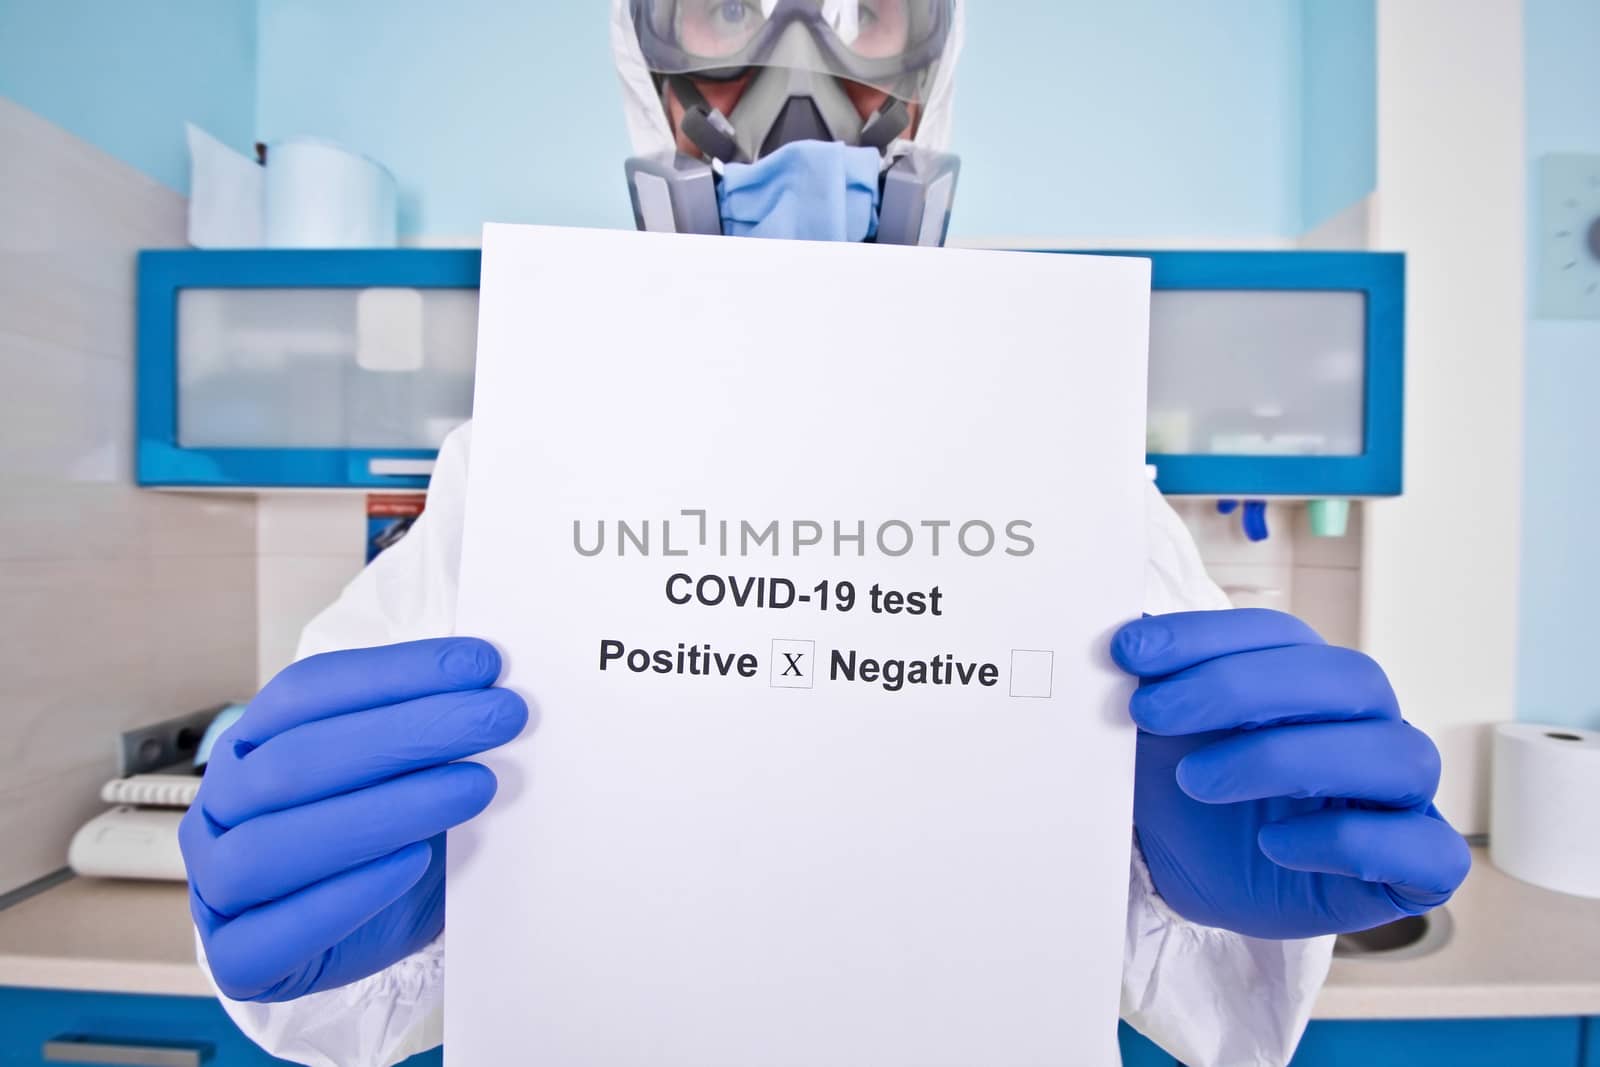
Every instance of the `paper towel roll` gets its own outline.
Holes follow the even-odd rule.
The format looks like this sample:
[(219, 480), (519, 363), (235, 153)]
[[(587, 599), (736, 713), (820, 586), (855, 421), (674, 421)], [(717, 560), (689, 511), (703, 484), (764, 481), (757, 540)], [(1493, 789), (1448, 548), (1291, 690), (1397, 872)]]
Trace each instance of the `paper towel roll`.
[(397, 197), (394, 177), (377, 162), (324, 141), (308, 138), (294, 138), (270, 144), (266, 156), (263, 233), (267, 247), (290, 248), (393, 247), (397, 240)]
[(1600, 732), (1530, 724), (1515, 723), (1497, 725), (1494, 743), (1489, 853), (1494, 864), (1514, 877), (1539, 886), (1580, 896), (1600, 898)]

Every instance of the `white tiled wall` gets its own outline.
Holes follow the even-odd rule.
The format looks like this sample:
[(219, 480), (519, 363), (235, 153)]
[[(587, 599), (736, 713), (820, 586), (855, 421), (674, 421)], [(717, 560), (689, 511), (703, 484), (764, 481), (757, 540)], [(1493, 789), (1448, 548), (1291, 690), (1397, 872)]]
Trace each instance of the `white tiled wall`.
[(99, 809), (98, 787), (115, 772), (115, 736), (125, 728), (218, 704), (250, 691), (256, 663), (255, 505), (249, 498), (149, 493), (132, 487), (135, 250), (183, 243), (185, 203), (180, 196), (0, 97), (0, 730), (0, 892), (60, 868), (73, 830)]
[(1292, 612), (1305, 620), (1330, 642), (1357, 648), (1360, 644), (1361, 503), (1352, 504), (1347, 534), (1337, 539), (1312, 536), (1304, 502), (1273, 502), (1268, 505), (1269, 539), (1253, 544), (1243, 534), (1239, 512), (1226, 517), (1217, 512), (1215, 500), (1175, 499), (1172, 503), (1194, 536), (1209, 573), (1228, 593), (1236, 606), (1267, 607)]
[(363, 566), (365, 542), (365, 498), (359, 494), (274, 494), (262, 496), (258, 505), (258, 550), (257, 571), (259, 592), (257, 674), (261, 685), (292, 661), (301, 629), (315, 614), (332, 601)]

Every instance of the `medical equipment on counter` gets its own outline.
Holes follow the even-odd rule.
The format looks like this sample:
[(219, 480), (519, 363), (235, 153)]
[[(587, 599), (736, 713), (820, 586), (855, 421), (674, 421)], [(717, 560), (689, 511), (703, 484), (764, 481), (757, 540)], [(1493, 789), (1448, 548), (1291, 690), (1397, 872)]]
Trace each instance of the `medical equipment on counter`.
[(248, 705), (235, 703), (221, 710), (207, 728), (197, 748), (193, 761), (196, 768), (202, 768), (209, 763), (211, 753), (219, 736), (241, 718)]
[(201, 779), (193, 765), (181, 764), (160, 772), (110, 780), (102, 789), (101, 799), (116, 806), (92, 819), (76, 832), (69, 846), (68, 865), (79, 876), (149, 880), (184, 881), (186, 877), (178, 842), (178, 824), (197, 793)]
[(1489, 851), (1492, 862), (1513, 877), (1549, 889), (1585, 897), (1600, 898), (1600, 731), (1521, 723), (1504, 723), (1495, 727), (1492, 777)]
[(77, 875), (88, 877), (184, 882), (186, 878), (183, 861), (178, 844), (178, 827), (183, 815), (183, 810), (119, 806), (92, 819), (75, 834), (69, 847), (68, 864)]
[(110, 780), (101, 789), (100, 799), (115, 807), (91, 819), (71, 838), (67, 864), (79, 876), (185, 882), (186, 876), (177, 830), (183, 816), (198, 794), (202, 771), (217, 736), (239, 717), (244, 706), (235, 704), (130, 732), (121, 738), (123, 769), (132, 772)]
[(194, 800), (201, 779), (192, 769), (174, 768), (177, 773), (148, 773), (110, 780), (102, 787), (100, 798), (107, 804), (146, 807), (186, 809)]

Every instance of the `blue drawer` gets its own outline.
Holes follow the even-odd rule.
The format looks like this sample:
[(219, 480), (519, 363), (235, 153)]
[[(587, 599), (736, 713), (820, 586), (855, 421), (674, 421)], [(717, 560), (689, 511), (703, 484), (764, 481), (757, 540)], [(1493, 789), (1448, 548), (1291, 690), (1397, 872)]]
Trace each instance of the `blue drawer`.
[[(36, 1067), (73, 1061), (44, 1060), (45, 1043), (64, 1039), (104, 1044), (198, 1050), (207, 1067), (265, 1067), (286, 1063), (262, 1052), (238, 1031), (217, 1002), (209, 998), (122, 995), (0, 987), (0, 1067)], [(1600, 1037), (1592, 1020), (1573, 1018), (1313, 1022), (1291, 1067), (1487, 1067), (1600, 1067), (1584, 1038)], [(1118, 1029), (1124, 1067), (1177, 1067), (1174, 1060), (1125, 1024)], [(407, 1060), (407, 1067), (442, 1067), (442, 1050), (436, 1049)]]
[(1118, 1035), (1123, 1067), (1177, 1067), (1176, 1061), (1157, 1046), (1125, 1023), (1119, 1023)]
[[(1595, 1049), (1600, 1030), (1595, 1020), (1576, 1018), (1521, 1019), (1365, 1020), (1312, 1022), (1290, 1067), (1549, 1067), (1600, 1067), (1600, 1052)], [(1124, 1024), (1119, 1032), (1124, 1067), (1181, 1067), (1172, 1058)]]
[(1368, 1067), (1576, 1067), (1580, 1064), (1585, 1020), (1578, 1018), (1528, 1018), (1520, 1019), (1480, 1019), (1338, 1021), (1312, 1022), (1290, 1067), (1343, 1067), (1353, 1064)]
[[(39, 1067), (44, 1064), (72, 1064), (72, 1060), (44, 1060), (45, 1043), (57, 1041), (95, 1044), (197, 1050), (206, 1067), (265, 1067), (286, 1063), (263, 1052), (237, 1029), (215, 1000), (207, 998), (125, 995), (0, 987), (0, 1067)], [(440, 1049), (408, 1060), (408, 1067), (438, 1067), (443, 1063)]]

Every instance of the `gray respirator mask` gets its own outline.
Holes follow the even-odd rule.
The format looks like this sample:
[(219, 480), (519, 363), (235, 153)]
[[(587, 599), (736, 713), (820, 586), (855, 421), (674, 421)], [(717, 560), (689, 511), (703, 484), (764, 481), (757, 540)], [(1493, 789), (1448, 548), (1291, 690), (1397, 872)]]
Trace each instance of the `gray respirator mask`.
[[(877, 149), (883, 160), (877, 243), (937, 246), (944, 242), (959, 170), (958, 157), (896, 143), (911, 130), (909, 99), (923, 99), (951, 29), (953, 0), (649, 0), (631, 0), (642, 51), (666, 106), (671, 96), (684, 110), (679, 128), (701, 153), (697, 156), (679, 152), (628, 159), (626, 171), (637, 227), (646, 231), (710, 234), (723, 233), (716, 185), (722, 164), (754, 162), (797, 140), (831, 141)], [(728, 116), (710, 106), (696, 81), (743, 81), (742, 94)], [(885, 90), (885, 102), (865, 120), (844, 87), (847, 80)]]

